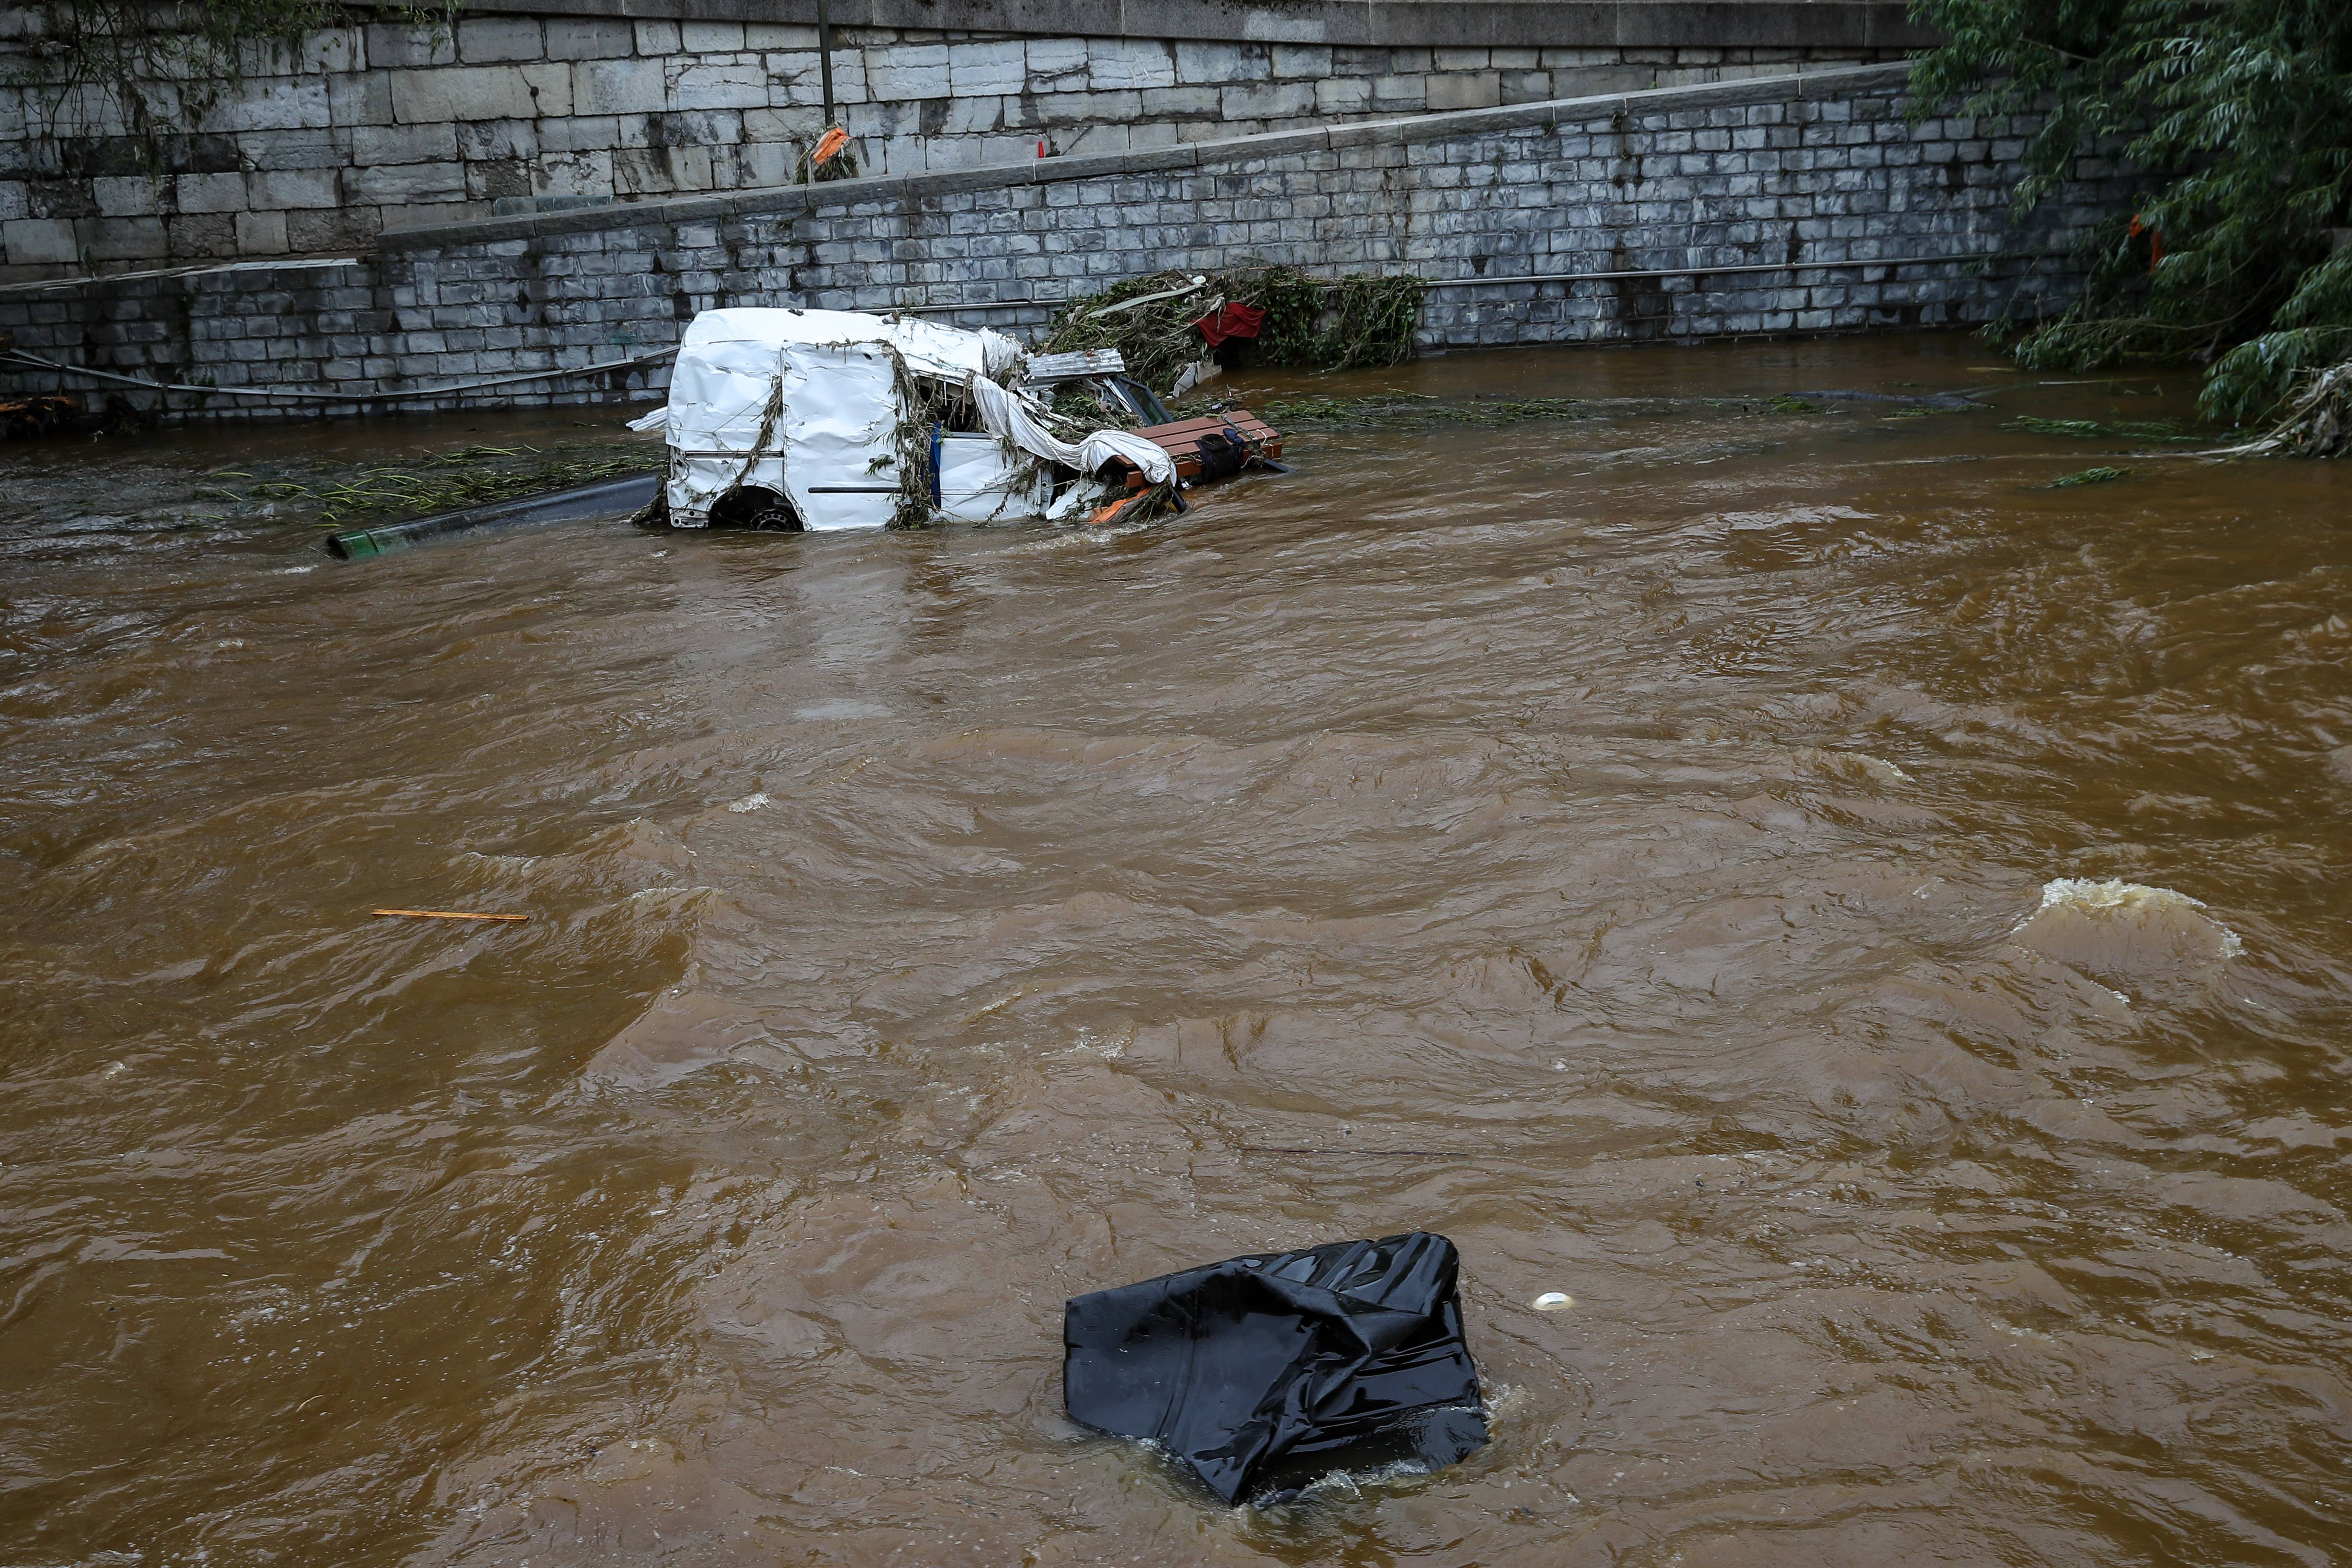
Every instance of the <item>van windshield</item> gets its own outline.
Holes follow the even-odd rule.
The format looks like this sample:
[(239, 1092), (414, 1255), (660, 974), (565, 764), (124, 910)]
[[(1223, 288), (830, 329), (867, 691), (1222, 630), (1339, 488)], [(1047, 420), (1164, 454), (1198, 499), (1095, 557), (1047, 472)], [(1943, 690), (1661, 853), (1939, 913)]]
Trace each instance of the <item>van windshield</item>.
[(1114, 390), (1129, 405), (1141, 423), (1148, 426), (1164, 425), (1173, 422), (1172, 416), (1165, 406), (1146, 385), (1127, 376), (1115, 376), (1108, 379)]

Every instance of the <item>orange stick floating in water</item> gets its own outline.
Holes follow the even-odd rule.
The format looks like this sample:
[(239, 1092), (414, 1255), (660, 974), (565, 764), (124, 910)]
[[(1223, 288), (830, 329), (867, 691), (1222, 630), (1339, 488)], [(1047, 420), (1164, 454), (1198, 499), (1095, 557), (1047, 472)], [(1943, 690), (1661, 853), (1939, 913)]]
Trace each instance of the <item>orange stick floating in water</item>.
[(379, 909), (372, 911), (374, 916), (502, 922), (522, 922), (529, 919), (529, 915), (391, 909)]

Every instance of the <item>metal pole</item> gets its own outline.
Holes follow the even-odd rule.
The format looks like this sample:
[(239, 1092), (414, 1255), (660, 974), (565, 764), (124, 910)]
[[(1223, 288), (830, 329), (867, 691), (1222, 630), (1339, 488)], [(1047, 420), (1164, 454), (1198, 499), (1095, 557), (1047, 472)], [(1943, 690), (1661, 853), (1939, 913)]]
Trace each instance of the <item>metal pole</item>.
[(833, 45), (827, 0), (816, 0), (816, 11), (822, 89), (824, 103), (824, 129), (829, 130), (836, 124), (835, 96), (831, 55)]

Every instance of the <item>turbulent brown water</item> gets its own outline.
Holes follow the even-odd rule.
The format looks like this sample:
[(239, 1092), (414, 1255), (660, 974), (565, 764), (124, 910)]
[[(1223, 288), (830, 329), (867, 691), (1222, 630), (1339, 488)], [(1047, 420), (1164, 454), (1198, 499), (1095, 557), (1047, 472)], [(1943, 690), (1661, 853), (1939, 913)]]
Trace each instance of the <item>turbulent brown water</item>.
[[(471, 539), (361, 564), (328, 561), (303, 519), (206, 500), (201, 474), (228, 459), (309, 464), (612, 427), (602, 412), (81, 442), (0, 453), (4, 1100), (0, 1100), (0, 1560), (11, 1564), (377, 1563), (2326, 1564), (2352, 1540), (2352, 498), (2339, 469), (2000, 430), (2016, 415), (2131, 421), (2187, 413), (2181, 379), (2036, 384), (1959, 337), (1465, 357), (1288, 390), (1591, 396), (1989, 390), (1981, 413), (1816, 397), (1813, 415), (1670, 406), (1493, 426), (1390, 423), (1299, 437), (1296, 476), (1227, 486), (1182, 521), (1109, 537), (1026, 527), (906, 534), (653, 537), (609, 521)], [(1143, 1450), (1076, 1430), (1060, 1409), (1064, 1297), (1234, 1254), (1419, 1227), (1454, 1238), (1496, 1440), (1451, 1470), (1329, 1485), (1282, 1508), (1217, 1508)], [(528, 912), (489, 930), (369, 918), (378, 906)], [(2134, 468), (2121, 483), (2036, 489), (2094, 463)]]

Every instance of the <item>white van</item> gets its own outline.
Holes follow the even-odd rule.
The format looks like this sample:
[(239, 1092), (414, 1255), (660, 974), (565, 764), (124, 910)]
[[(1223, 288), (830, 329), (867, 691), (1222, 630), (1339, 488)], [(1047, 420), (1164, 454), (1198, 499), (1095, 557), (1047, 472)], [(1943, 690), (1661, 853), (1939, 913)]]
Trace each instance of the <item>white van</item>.
[(1167, 421), (1149, 393), (1114, 374), (1024, 385), (1028, 363), (1022, 346), (1003, 334), (854, 312), (743, 307), (701, 312), (688, 327), (675, 363), (667, 406), (629, 427), (662, 430), (670, 451), (666, 486), (656, 508), (674, 529), (720, 526), (825, 531), (950, 521), (982, 522), (1062, 515), (1126, 491), (1129, 468), (1153, 485), (1174, 485), (1175, 466), (1163, 447), (1118, 427), (1066, 438), (1108, 413), (1146, 426)]

